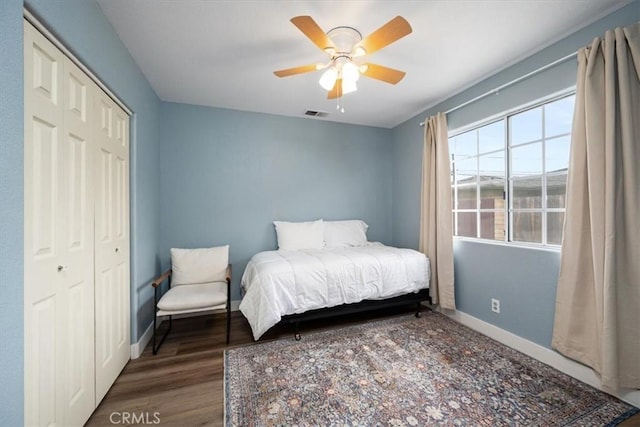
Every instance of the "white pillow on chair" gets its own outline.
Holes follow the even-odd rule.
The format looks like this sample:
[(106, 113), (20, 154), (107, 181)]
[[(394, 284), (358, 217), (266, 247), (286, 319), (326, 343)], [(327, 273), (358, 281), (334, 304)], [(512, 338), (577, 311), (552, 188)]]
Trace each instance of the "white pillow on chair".
[(191, 249), (171, 248), (172, 274), (172, 285), (178, 285), (217, 282), (224, 282), (226, 278), (226, 269), (228, 265), (229, 245), (219, 247)]

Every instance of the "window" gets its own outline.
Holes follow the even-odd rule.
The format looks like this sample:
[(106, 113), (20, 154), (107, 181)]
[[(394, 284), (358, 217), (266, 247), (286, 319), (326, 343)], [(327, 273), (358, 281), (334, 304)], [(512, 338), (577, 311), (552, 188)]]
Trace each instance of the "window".
[(570, 95), (512, 114), (508, 114), (496, 120), (456, 135), (449, 138), (451, 168), (454, 235), (458, 236), (493, 240), (556, 245), (561, 244), (565, 207), (565, 198), (574, 97)]

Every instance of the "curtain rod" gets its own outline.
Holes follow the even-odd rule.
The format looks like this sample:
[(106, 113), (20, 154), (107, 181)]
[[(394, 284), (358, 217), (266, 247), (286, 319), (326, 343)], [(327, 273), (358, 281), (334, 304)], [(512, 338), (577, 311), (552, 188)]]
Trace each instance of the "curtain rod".
[[(519, 82), (548, 69), (573, 57), (577, 56), (577, 51), (549, 63), (524, 75), (517, 78), (488, 91), (444, 112), (446, 115), (464, 107), (481, 99), (498, 92), (503, 89)], [(422, 127), (425, 123), (424, 121), (418, 124)]]

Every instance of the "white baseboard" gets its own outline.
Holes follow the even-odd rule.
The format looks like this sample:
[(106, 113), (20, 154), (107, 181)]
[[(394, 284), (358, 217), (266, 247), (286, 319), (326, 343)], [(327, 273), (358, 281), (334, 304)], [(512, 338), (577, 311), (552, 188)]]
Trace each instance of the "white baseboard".
[[(151, 340), (153, 336), (153, 320), (147, 328), (138, 341), (138, 342), (131, 344), (131, 359), (138, 359), (148, 344)], [(190, 314), (176, 315), (172, 317), (175, 319), (184, 318), (204, 315), (214, 313), (214, 311), (209, 312), (202, 312), (195, 314)], [(231, 300), (231, 311), (239, 311), (239, 305), (241, 300)], [(160, 318), (156, 326), (158, 328), (164, 319)]]
[(146, 345), (150, 342), (152, 338), (153, 328), (153, 321), (145, 331), (140, 338), (138, 342), (131, 344), (131, 359), (138, 359), (146, 347)]
[[(512, 333), (460, 311), (450, 312), (440, 311), (454, 320), (506, 345), (562, 372), (576, 379), (601, 390), (599, 378), (593, 370), (588, 367), (567, 358), (555, 351), (518, 336)], [(640, 407), (640, 390), (626, 389), (622, 389), (617, 394), (609, 393), (622, 400), (637, 407)]]

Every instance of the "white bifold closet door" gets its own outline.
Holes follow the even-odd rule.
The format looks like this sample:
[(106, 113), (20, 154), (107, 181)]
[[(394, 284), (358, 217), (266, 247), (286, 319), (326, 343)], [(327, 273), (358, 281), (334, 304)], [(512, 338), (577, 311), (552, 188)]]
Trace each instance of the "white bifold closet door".
[[(24, 143), (24, 233), (25, 425), (67, 426), (84, 424), (129, 359), (129, 211), (128, 116), (79, 68), (29, 23), (25, 21), (24, 42), (24, 100), (25, 104)], [(105, 114), (104, 104), (110, 106)]]
[(96, 150), (96, 161), (94, 165), (95, 231), (95, 262), (96, 370), (96, 400), (100, 402), (130, 357), (130, 312), (129, 301), (130, 297), (129, 280), (129, 139), (128, 116), (101, 90), (96, 100), (98, 131), (95, 136)]

